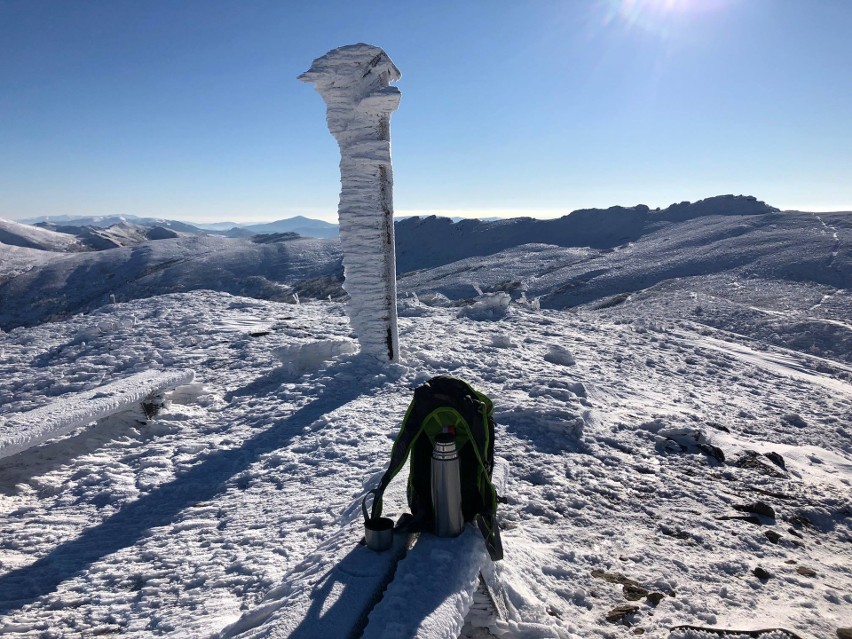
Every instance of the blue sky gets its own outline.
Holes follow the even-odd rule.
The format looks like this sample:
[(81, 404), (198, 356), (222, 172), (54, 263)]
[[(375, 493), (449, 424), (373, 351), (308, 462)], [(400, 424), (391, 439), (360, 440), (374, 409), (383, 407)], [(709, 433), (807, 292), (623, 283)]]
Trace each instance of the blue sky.
[(318, 93), (295, 79), (315, 58), (338, 46), (362, 41), (383, 47), (402, 71), (402, 102), (392, 121), (396, 214), (509, 215), (557, 216), (578, 208), (645, 203), (652, 207), (728, 193), (753, 195), (781, 208), (852, 210), (852, 2), (845, 0), (658, 0), (429, 2), (97, 1), (0, 0), (0, 216), (136, 214), (200, 221), (262, 221), (300, 214), (335, 221), (339, 187), (338, 150), (325, 125), (325, 107)]

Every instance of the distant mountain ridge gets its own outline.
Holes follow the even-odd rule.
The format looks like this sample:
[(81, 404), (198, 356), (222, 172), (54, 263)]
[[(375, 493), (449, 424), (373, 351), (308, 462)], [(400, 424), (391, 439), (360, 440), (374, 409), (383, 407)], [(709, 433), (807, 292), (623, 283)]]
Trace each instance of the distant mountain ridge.
[(301, 216), (296, 216), (266, 223), (244, 224), (225, 222), (191, 224), (182, 221), (151, 217), (142, 217), (130, 215), (94, 216), (76, 216), (61, 215), (57, 216), (41, 216), (20, 220), (19, 223), (33, 225), (46, 225), (50, 227), (63, 228), (66, 233), (76, 234), (70, 227), (99, 228), (110, 228), (118, 225), (129, 224), (142, 227), (167, 229), (175, 232), (199, 235), (211, 233), (228, 237), (246, 237), (254, 234), (297, 233), (303, 237), (330, 238), (338, 236), (338, 228), (336, 224)]
[(130, 215), (94, 216), (76, 216), (61, 215), (57, 216), (41, 216), (20, 220), (21, 223), (33, 225), (45, 224), (68, 227), (87, 227), (106, 228), (127, 223), (147, 227), (161, 227), (180, 232), (199, 234), (203, 231), (198, 227), (188, 223), (164, 218), (142, 217)]
[(556, 219), (512, 218), (488, 222), (476, 219), (467, 219), (454, 223), (448, 218), (429, 217), (404, 219), (395, 224), (396, 248), (398, 272), (403, 273), (417, 269), (434, 267), (474, 256), (490, 255), (521, 244), (547, 244), (565, 247), (589, 247), (599, 249), (609, 249), (634, 241), (662, 224), (715, 215), (732, 216), (761, 215), (780, 211), (751, 196), (722, 195), (694, 202), (682, 202), (663, 209), (651, 209), (645, 205), (630, 207), (617, 206), (606, 209), (580, 209)]
[[(699, 278), (732, 295), (738, 288), (717, 282), (729, 281), (758, 292), (765, 280), (807, 288), (829, 320), (843, 319), (828, 328), (843, 331), (847, 325), (846, 296), (831, 291), (852, 290), (849, 242), (852, 213), (781, 212), (753, 198), (726, 196), (654, 210), (644, 206), (578, 211), (557, 220), (514, 219), (489, 222), (470, 220), (454, 223), (434, 217), (406, 219), (397, 223), (398, 290), (415, 294), (423, 301), (440, 295), (449, 305), (476, 298), (480, 291), (509, 293), (513, 299), (532, 299), (543, 308), (557, 309), (596, 304), (615, 306), (637, 292)], [(307, 239), (278, 234), (258, 234), (244, 240), (206, 234), (181, 236), (124, 247), (69, 255), (66, 251), (0, 246), (0, 328), (7, 330), (94, 309), (115, 297), (119, 301), (203, 288), (265, 299), (292, 301), (344, 296), (341, 247), (338, 239)], [(18, 224), (48, 238), (74, 238)], [(838, 344), (852, 343), (844, 337)]]

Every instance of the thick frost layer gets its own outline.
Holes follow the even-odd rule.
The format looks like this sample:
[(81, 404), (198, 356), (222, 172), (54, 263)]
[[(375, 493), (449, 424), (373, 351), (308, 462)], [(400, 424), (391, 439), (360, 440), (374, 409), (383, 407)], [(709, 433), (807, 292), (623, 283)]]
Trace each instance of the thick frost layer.
[[(430, 534), (421, 535), (415, 546), (400, 563), (381, 600), (370, 614), (368, 624), (363, 635), (364, 639), (392, 639), (396, 637), (427, 637), (431, 639), (454, 639), (459, 636), (472, 603), (479, 580), (479, 573), (490, 561), (482, 535), (474, 524), (467, 524), (462, 534), (455, 538), (440, 538)], [(508, 462), (496, 458), (492, 480), (498, 493), (504, 495), (509, 472)]]
[(395, 259), (390, 142), (390, 115), (398, 106), (401, 92), (388, 84), (401, 78), (399, 70), (381, 48), (364, 44), (355, 44), (338, 48), (315, 60), (310, 69), (298, 79), (312, 83), (326, 102), (328, 127), (338, 142), (341, 153), (341, 191), (339, 207), (340, 238), (344, 253), (345, 288), (352, 298), (347, 306), (347, 313), (364, 352), (394, 362), (398, 361), (398, 341), (396, 305)]
[(34, 410), (14, 415), (0, 423), (0, 458), (10, 456), (47, 440), (66, 433), (77, 427), (130, 408), (140, 403), (152, 394), (191, 382), (195, 376), (192, 370), (181, 369), (169, 371), (149, 370), (107, 385), (66, 398), (62, 398)]

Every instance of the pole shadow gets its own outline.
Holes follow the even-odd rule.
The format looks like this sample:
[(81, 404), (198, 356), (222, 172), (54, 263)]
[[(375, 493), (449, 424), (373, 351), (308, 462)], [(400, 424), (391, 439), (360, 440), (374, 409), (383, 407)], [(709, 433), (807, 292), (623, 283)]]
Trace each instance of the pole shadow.
[[(225, 490), (227, 481), (247, 468), (262, 455), (273, 451), (287, 444), (307, 426), (326, 414), (370, 392), (380, 384), (367, 375), (363, 383), (357, 384), (350, 381), (329, 385), (317, 399), (244, 442), (241, 447), (227, 450), (207, 459), (125, 507), (99, 524), (81, 532), (79, 536), (60, 545), (33, 564), (13, 570), (0, 577), (0, 615), (7, 614), (55, 591), (62, 582), (77, 575), (102, 558), (138, 542), (152, 528), (169, 524), (184, 509), (198, 502), (210, 500)], [(325, 371), (333, 375), (333, 367)]]

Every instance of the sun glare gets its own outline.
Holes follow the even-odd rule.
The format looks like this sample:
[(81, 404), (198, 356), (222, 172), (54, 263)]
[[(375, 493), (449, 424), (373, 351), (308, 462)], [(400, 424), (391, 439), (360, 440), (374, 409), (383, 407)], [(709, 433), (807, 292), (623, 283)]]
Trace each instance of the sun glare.
[(625, 24), (630, 27), (636, 27), (644, 30), (662, 35), (666, 34), (666, 26), (674, 20), (681, 19), (714, 12), (723, 8), (728, 4), (730, 0), (607, 0), (608, 9), (607, 22), (617, 21)]

